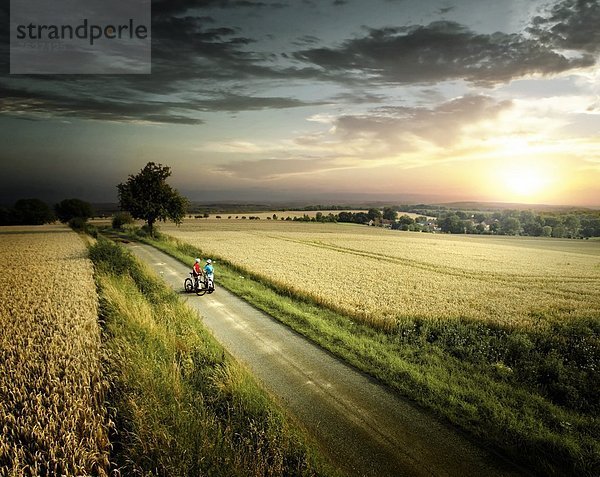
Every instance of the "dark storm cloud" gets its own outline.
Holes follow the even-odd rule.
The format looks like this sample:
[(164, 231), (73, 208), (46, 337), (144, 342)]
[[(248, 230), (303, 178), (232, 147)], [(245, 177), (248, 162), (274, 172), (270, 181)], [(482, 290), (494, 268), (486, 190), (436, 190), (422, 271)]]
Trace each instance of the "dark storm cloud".
[(569, 59), (558, 53), (542, 42), (516, 34), (507, 34), (499, 32), (492, 34), (478, 34), (455, 22), (439, 21), (425, 26), (397, 27), (370, 29), (366, 36), (348, 40), (336, 48), (314, 48), (296, 52), (295, 58), (321, 67), (328, 77), (337, 72), (340, 81), (354, 77), (366, 75), (370, 81), (377, 81), (385, 83), (432, 83), (460, 78), (475, 83), (489, 84), (504, 82), (533, 73), (549, 74), (562, 72), (574, 68), (593, 65), (594, 61), (589, 54), (577, 59)]
[[(152, 75), (0, 77), (1, 98), (0, 112), (40, 115), (44, 113), (85, 118), (130, 121), (136, 120), (193, 124), (201, 123), (198, 113), (214, 111), (236, 111), (299, 107), (311, 104), (294, 98), (262, 97), (247, 93), (248, 89), (266, 85), (268, 81), (284, 81), (302, 85), (303, 80), (335, 82), (352, 87), (352, 91), (372, 89), (373, 85), (431, 83), (462, 78), (472, 82), (486, 85), (507, 81), (532, 73), (550, 74), (593, 64), (591, 53), (598, 51), (600, 43), (598, 24), (599, 8), (596, 2), (567, 0), (556, 5), (544, 16), (536, 17), (532, 22), (528, 37), (518, 34), (478, 34), (457, 23), (442, 21), (420, 26), (371, 29), (360, 37), (348, 39), (336, 47), (316, 47), (323, 42), (317, 36), (302, 36), (293, 44), (301, 50), (291, 55), (278, 51), (264, 52), (240, 26), (217, 23), (218, 12), (231, 8), (252, 11), (258, 10), (268, 18), (269, 9), (280, 9), (289, 4), (281, 2), (230, 0), (161, 0), (152, 3)], [(333, 100), (365, 102), (380, 102), (377, 93), (362, 95), (349, 92)], [(8, 28), (1, 29), (2, 65), (4, 71), (8, 72)], [(584, 54), (578, 58), (566, 58), (552, 48), (576, 48)], [(2, 23), (8, 25), (7, 5), (0, 8)]]
[[(157, 123), (190, 124), (200, 124), (205, 121), (197, 117), (196, 113), (213, 111), (236, 112), (250, 110), (277, 109), (306, 106), (303, 102), (289, 98), (267, 97), (252, 97), (229, 93), (213, 92), (211, 97), (181, 101), (152, 100), (142, 95), (137, 97), (132, 91), (129, 95), (124, 84), (122, 89), (112, 87), (104, 90), (105, 87), (99, 79), (94, 88), (89, 82), (85, 87), (75, 81), (71, 90), (63, 83), (44, 82), (44, 88), (24, 88), (19, 82), (14, 86), (0, 85), (0, 111), (13, 117), (25, 117), (41, 118), (50, 114), (63, 117), (127, 122), (132, 121), (143, 121)], [(92, 95), (87, 92), (87, 88), (96, 90), (96, 94)], [(121, 95), (116, 95), (114, 91), (121, 91)]]
[(233, 112), (257, 110), (268, 109), (281, 109), (314, 105), (325, 104), (316, 102), (304, 102), (293, 98), (271, 97), (255, 97), (238, 95), (230, 93), (225, 93), (218, 97), (207, 100), (197, 100), (190, 103), (195, 109), (207, 111), (218, 111)]
[[(41, 117), (47, 115), (121, 121), (143, 121), (188, 124), (199, 124), (203, 122), (198, 116), (198, 112), (220, 111), (235, 112), (246, 110), (277, 109), (303, 106), (309, 104), (293, 98), (261, 97), (245, 94), (240, 82), (252, 78), (264, 78), (285, 77), (285, 72), (277, 72), (261, 63), (269, 60), (268, 56), (255, 54), (246, 48), (254, 42), (249, 38), (238, 35), (238, 28), (224, 26), (216, 27), (214, 19), (203, 12), (203, 16), (171, 16), (173, 12), (183, 12), (198, 7), (216, 6), (222, 8), (235, 5), (239, 7), (280, 7), (276, 3), (243, 2), (187, 1), (183, 2), (169, 2), (167, 6), (158, 1), (153, 12), (152, 37), (152, 75), (84, 76), (73, 75), (47, 76), (38, 75), (0, 78), (0, 112), (12, 115)], [(215, 91), (216, 82), (221, 82), (219, 89)], [(232, 91), (232, 82), (238, 83)]]
[[(171, 16), (154, 18), (152, 28), (152, 76), (146, 79), (137, 77), (132, 80), (146, 90), (170, 89), (174, 86), (179, 90), (184, 80), (206, 81), (213, 85), (218, 81), (229, 81), (236, 82), (266, 79), (288, 80), (292, 78), (314, 77), (316, 68), (283, 68), (277, 64), (279, 56), (276, 52), (260, 52), (252, 51), (256, 40), (239, 34), (240, 29), (236, 27), (223, 27), (215, 28), (211, 22), (202, 17), (188, 16), (183, 17)], [(202, 83), (196, 83), (203, 87)]]
[(201, 124), (202, 120), (183, 114), (184, 108), (174, 103), (122, 100), (80, 95), (71, 95), (64, 89), (64, 84), (58, 84), (54, 91), (49, 90), (47, 82), (44, 87), (33, 92), (20, 87), (9, 87), (5, 85), (0, 85), (0, 111), (14, 117), (19, 117), (23, 114), (41, 118), (49, 114), (61, 117), (116, 121), (146, 121), (151, 122), (185, 124)]
[(595, 54), (600, 52), (600, 3), (596, 0), (568, 0), (556, 3), (547, 15), (535, 17), (532, 21), (532, 25), (529, 32), (543, 42), (558, 48), (571, 49)]
[(242, 79), (250, 76), (272, 76), (271, 69), (258, 65), (269, 58), (265, 55), (254, 54), (247, 47), (253, 43), (252, 39), (237, 34), (237, 29), (230, 27), (215, 28), (202, 17), (187, 16), (183, 17), (154, 17), (152, 27), (152, 36), (153, 73), (149, 83), (155, 82), (158, 89), (176, 80), (195, 79)]

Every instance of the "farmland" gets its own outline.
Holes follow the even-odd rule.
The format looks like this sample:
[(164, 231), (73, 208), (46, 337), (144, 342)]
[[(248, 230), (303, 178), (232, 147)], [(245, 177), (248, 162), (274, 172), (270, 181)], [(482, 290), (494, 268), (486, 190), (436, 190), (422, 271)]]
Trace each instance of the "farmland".
[[(315, 218), (320, 214), (324, 216), (333, 215), (337, 215), (342, 212), (361, 213), (367, 213), (369, 209), (324, 209), (322, 210), (278, 210), (251, 212), (246, 211), (242, 212), (238, 211), (232, 212), (215, 212), (208, 214), (210, 218), (215, 218), (225, 220), (242, 220), (252, 218), (266, 220), (273, 220), (274, 215), (276, 220), (287, 220), (298, 219), (307, 217), (311, 219)], [(423, 215), (421, 214), (406, 212), (402, 212), (401, 215), (405, 215), (414, 219)], [(193, 218), (201, 218), (202, 214), (188, 214), (188, 220), (193, 220)]]
[(77, 476), (138, 475), (307, 475), (335, 475), (296, 429), (245, 369), (232, 360), (199, 322), (198, 315), (118, 246), (102, 238), (88, 250), (83, 239), (64, 225), (0, 228), (0, 290), (0, 477), (51, 475)]
[(182, 227), (166, 226), (164, 232), (200, 248), (208, 257), (221, 258), (296, 292), (306, 295), (327, 306), (383, 329), (391, 329), (404, 319), (417, 317), (450, 320), (462, 318), (481, 320), (509, 326), (540, 326), (548, 319), (569, 319), (600, 316), (600, 244), (596, 242), (547, 240), (501, 237), (464, 237), (396, 232), (373, 228), (323, 224), (257, 223), (187, 220)]
[(307, 446), (306, 442), (245, 368), (233, 360), (202, 325), (197, 313), (178, 298), (177, 294), (121, 247), (102, 238), (88, 252), (96, 268), (100, 295), (100, 312), (104, 323), (107, 373), (112, 382), (108, 398), (110, 408), (114, 410), (116, 431), (111, 442), (111, 474), (119, 475), (202, 476), (305, 476), (336, 475), (326, 469), (315, 450)]
[(100, 330), (97, 321), (97, 300), (91, 262), (86, 257), (86, 248), (81, 238), (64, 226), (30, 228), (0, 228), (0, 249), (2, 268), (0, 276), (0, 394), (0, 464), (3, 475), (108, 475), (108, 438), (106, 413), (103, 409), (105, 386), (100, 365), (101, 355)]
[(190, 265), (195, 256), (216, 259), (216, 284), (225, 287), (406, 396), (543, 475), (597, 475), (600, 468), (599, 422), (600, 397), (600, 245), (597, 241), (438, 235), (391, 231), (355, 225), (254, 221), (186, 221), (181, 227), (165, 226), (162, 231), (177, 238), (150, 242)]

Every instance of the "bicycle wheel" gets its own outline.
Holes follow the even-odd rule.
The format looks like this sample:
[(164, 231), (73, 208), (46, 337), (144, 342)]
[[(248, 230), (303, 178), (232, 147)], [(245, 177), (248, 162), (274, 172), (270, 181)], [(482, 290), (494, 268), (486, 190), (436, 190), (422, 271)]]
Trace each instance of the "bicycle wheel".
[(193, 291), (194, 289), (193, 283), (191, 279), (190, 278), (186, 278), (184, 281), (184, 287), (185, 291), (189, 293)]

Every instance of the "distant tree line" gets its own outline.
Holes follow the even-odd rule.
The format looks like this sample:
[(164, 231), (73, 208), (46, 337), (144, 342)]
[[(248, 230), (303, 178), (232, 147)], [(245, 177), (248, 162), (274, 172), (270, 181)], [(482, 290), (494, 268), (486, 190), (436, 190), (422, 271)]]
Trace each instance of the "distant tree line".
[(16, 201), (12, 207), (0, 207), (0, 225), (40, 225), (55, 221), (56, 217), (52, 209), (44, 202), (34, 197), (29, 199), (20, 199)]
[[(338, 214), (329, 213), (325, 214), (319, 211), (312, 217), (306, 214), (300, 217), (294, 217), (290, 220), (294, 221), (309, 222), (318, 222), (322, 223), (331, 222), (340, 222), (362, 224), (368, 224), (371, 222), (381, 221), (383, 215), (382, 211), (377, 208), (372, 208), (365, 212), (355, 212), (343, 211)], [(310, 210), (308, 207), (301, 210)], [(336, 209), (327, 209), (331, 211)]]
[(18, 199), (11, 207), (0, 207), (0, 225), (41, 225), (59, 220), (64, 223), (69, 223), (75, 227), (84, 223), (93, 215), (93, 210), (90, 204), (79, 199), (66, 199), (56, 204), (52, 207), (40, 199), (34, 198)]
[[(561, 238), (587, 238), (600, 236), (600, 211), (540, 212), (529, 210), (477, 211), (449, 210), (442, 206), (410, 206), (411, 213), (422, 213), (414, 218), (406, 214), (399, 215), (398, 211), (409, 206), (388, 206), (381, 208), (371, 208), (366, 212), (358, 212), (342, 211), (336, 214), (332, 213), (325, 214), (319, 211), (313, 216), (306, 215), (285, 219), (287, 220), (306, 222), (341, 222), (368, 225), (385, 226), (395, 230), (426, 232), (438, 232), (458, 234), (514, 235)], [(328, 206), (328, 210), (335, 210), (334, 206)], [(310, 207), (318, 210), (321, 206)], [(308, 211), (309, 207), (303, 209)]]
[(472, 214), (460, 210), (440, 213), (437, 218), (437, 223), (442, 232), (457, 234), (487, 234), (537, 236), (561, 238), (587, 238), (600, 236), (600, 211), (588, 211), (563, 213), (557, 212), (544, 212), (540, 213), (529, 210), (508, 210), (493, 212), (477, 212)]
[(284, 211), (290, 210), (311, 211), (336, 210), (340, 210), (342, 211), (354, 208), (358, 208), (347, 205), (310, 205), (301, 208), (287, 209), (281, 209)]

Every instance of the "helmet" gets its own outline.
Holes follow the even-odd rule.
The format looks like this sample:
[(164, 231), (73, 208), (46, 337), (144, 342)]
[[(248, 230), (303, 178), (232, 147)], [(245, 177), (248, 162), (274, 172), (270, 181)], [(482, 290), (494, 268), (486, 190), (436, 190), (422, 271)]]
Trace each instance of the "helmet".
[(200, 263), (201, 260), (198, 258), (196, 258), (195, 261), (196, 263)]
[(209, 264), (213, 263), (212, 262), (211, 258), (210, 260), (209, 258), (206, 262)]

